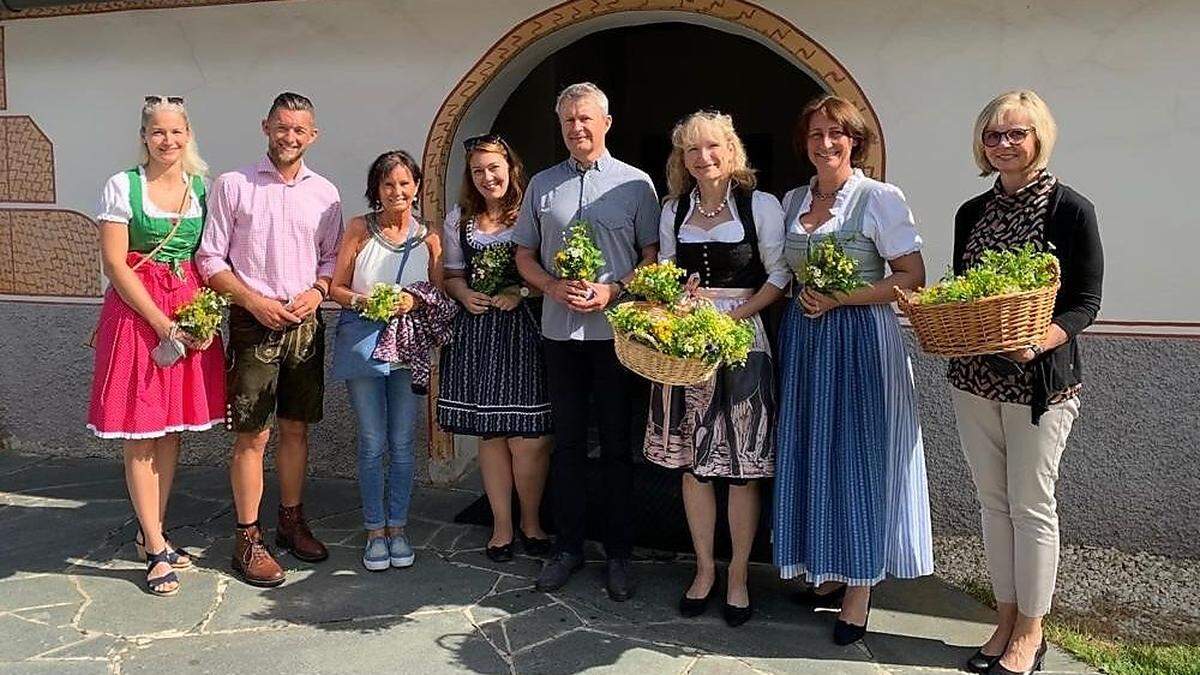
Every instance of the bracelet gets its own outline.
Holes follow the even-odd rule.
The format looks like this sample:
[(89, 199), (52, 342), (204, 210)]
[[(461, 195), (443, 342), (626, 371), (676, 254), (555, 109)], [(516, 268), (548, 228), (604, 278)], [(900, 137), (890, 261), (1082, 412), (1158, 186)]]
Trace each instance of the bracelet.
[(328, 290), (325, 288), (318, 282), (313, 284), (310, 288), (318, 290), (319, 294), (321, 295), (322, 301), (328, 299)]

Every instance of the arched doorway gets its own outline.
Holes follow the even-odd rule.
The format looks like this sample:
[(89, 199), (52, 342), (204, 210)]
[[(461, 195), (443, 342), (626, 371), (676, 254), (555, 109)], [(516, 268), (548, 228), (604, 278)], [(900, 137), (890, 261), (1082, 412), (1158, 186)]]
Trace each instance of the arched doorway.
[[(423, 153), (424, 182), (421, 199), (423, 217), (429, 222), (440, 224), (459, 187), (462, 168), (461, 140), (494, 129), (503, 110), (520, 86), (547, 60), (560, 51), (569, 59), (572, 45), (612, 29), (679, 23), (706, 28), (709, 39), (724, 41), (722, 33), (758, 44), (796, 71), (784, 79), (800, 77), (805, 94), (797, 97), (801, 102), (816, 91), (812, 86), (848, 99), (862, 111), (877, 140), (868, 148), (862, 168), (869, 176), (884, 178), (886, 155), (880, 121), (854, 78), (830, 52), (781, 16), (746, 0), (726, 0), (720, 3), (696, 3), (691, 0), (567, 0), (516, 25), (489, 48), (446, 97), (432, 122)], [(664, 113), (661, 119), (641, 125), (647, 137), (632, 133), (624, 141), (619, 126), (609, 141), (616, 153), (660, 178), (667, 153), (666, 136), (676, 118), (701, 106), (722, 107), (718, 97), (715, 103), (698, 103)], [(535, 142), (513, 138), (532, 172), (553, 163), (538, 155), (538, 146), (555, 153), (563, 153), (552, 111), (558, 77), (540, 81), (546, 90), (528, 100), (541, 99), (540, 118), (500, 123), (510, 135), (525, 130), (541, 139)], [(652, 106), (621, 114), (616, 124), (629, 126), (633, 119), (651, 119), (646, 113), (675, 92), (656, 76), (664, 64), (627, 58), (624, 77), (611, 83), (593, 73), (608, 58), (603, 43), (596, 44), (602, 58), (591, 62), (592, 72), (579, 72), (560, 84), (581, 80), (598, 80), (613, 93), (624, 88), (621, 79), (650, 88)], [(802, 177), (801, 169), (791, 160), (791, 152), (780, 152), (779, 129), (755, 130), (739, 122), (753, 159), (763, 173), (764, 187), (779, 192)], [(454, 437), (435, 428), (429, 414), (431, 459), (448, 467), (462, 466)], [(714, 81), (713, 96), (746, 93), (741, 74), (733, 87)], [(745, 106), (730, 104), (724, 110), (735, 113)], [(706, 59), (720, 58), (714, 51), (702, 50)], [(621, 144), (638, 142), (629, 154)], [(794, 101), (788, 114), (793, 116), (799, 106)], [(790, 139), (790, 122), (781, 132)], [(762, 97), (770, 106), (769, 89)], [(637, 39), (637, 32), (626, 32), (630, 39)], [(747, 51), (750, 47), (739, 43), (738, 50)], [(763, 132), (773, 136), (769, 139), (757, 137)], [(667, 63), (681, 63), (677, 57)]]
[(558, 50), (535, 67), (514, 90), (497, 114), (491, 130), (501, 133), (521, 155), (531, 173), (566, 158), (567, 153), (556, 131), (557, 120), (552, 109), (555, 94), (570, 83), (586, 80), (594, 81), (607, 93), (615, 123), (607, 142), (614, 155), (650, 173), (661, 195), (665, 190), (665, 164), (670, 148), (669, 134), (675, 121), (698, 109), (715, 109), (732, 115), (759, 177), (759, 189), (779, 194), (808, 178), (807, 168), (796, 162), (791, 149), (791, 126), (797, 112), (808, 100), (825, 92), (815, 79), (763, 45), (748, 38), (696, 24), (671, 22), (619, 27), (592, 33)]

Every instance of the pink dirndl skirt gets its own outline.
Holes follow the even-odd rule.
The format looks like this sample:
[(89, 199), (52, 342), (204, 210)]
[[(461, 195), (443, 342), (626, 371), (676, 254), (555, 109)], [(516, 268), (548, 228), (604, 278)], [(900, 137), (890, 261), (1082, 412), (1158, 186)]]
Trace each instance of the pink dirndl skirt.
[[(205, 430), (224, 422), (225, 410), (224, 358), (221, 337), (217, 336), (210, 347), (202, 352), (188, 350), (185, 356), (168, 368), (159, 368), (150, 355), (160, 340), (153, 328), (110, 287), (105, 295), (97, 329), (93, 379), (87, 427), (101, 438), (144, 439), (160, 437), (172, 432)], [(179, 307), (193, 299), (200, 287), (197, 269), (191, 261), (182, 264), (183, 278), (176, 276), (169, 264), (149, 260), (135, 272), (156, 305), (170, 317)], [(131, 252), (126, 260), (131, 267), (143, 256)]]

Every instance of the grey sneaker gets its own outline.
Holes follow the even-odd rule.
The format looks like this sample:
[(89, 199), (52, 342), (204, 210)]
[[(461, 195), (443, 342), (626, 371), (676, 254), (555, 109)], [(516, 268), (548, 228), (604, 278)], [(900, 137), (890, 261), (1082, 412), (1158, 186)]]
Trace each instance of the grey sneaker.
[(546, 562), (536, 582), (537, 591), (544, 592), (554, 591), (564, 586), (572, 574), (583, 566), (584, 560), (583, 555), (560, 552)]
[(413, 565), (415, 558), (415, 553), (404, 534), (396, 534), (390, 538), (389, 544), (390, 556), (390, 565), (399, 568), (404, 568)]
[(389, 555), (387, 539), (383, 537), (374, 537), (368, 539), (364, 551), (362, 561), (365, 568), (370, 571), (380, 571), (388, 569), (389, 565)]

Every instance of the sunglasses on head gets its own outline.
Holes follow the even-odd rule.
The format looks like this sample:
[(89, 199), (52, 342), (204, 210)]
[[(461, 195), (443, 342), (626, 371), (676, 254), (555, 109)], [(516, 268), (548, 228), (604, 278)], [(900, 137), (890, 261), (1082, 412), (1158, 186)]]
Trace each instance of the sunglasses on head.
[(496, 133), (489, 133), (468, 138), (463, 141), (464, 150), (468, 152), (483, 144), (498, 144), (506, 148), (508, 147), (501, 135)]
[(179, 105), (184, 105), (184, 97), (180, 96), (147, 95), (146, 95), (144, 98), (145, 104), (159, 104), (163, 103)]

